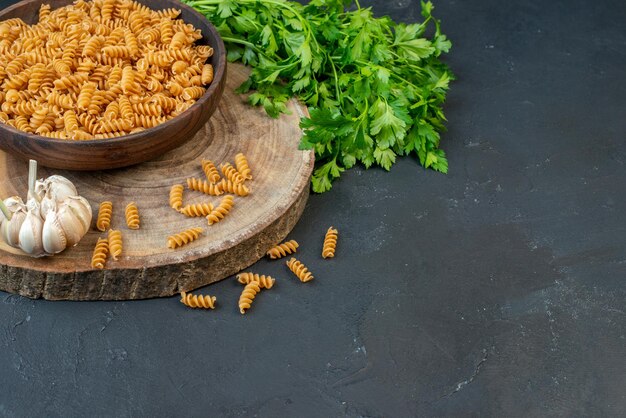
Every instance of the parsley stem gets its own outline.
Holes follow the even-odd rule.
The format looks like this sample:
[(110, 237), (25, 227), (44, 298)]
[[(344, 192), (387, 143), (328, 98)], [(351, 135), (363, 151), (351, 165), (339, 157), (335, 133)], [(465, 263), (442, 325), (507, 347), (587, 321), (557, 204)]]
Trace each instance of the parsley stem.
[(251, 48), (257, 52), (262, 52), (257, 46), (247, 41), (241, 39), (229, 37), (226, 37), (222, 36), (222, 40), (225, 42), (237, 43), (240, 44), (245, 45)]
[(330, 59), (331, 66), (333, 71), (335, 88), (336, 90), (337, 99), (338, 99), (343, 110), (344, 101), (343, 100), (343, 96), (341, 95), (338, 83), (338, 78), (336, 70), (336, 68), (332, 59)]

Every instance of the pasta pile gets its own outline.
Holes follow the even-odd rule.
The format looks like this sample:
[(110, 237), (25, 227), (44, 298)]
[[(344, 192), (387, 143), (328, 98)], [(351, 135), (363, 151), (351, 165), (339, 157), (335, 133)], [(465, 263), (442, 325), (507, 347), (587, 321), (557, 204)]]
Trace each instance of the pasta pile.
[(0, 22), (0, 61), (5, 63), (0, 70), (0, 121), (23, 131), (59, 139), (84, 140), (117, 137), (156, 126), (180, 114), (192, 106), (205, 92), (205, 86), (213, 81), (213, 67), (205, 61), (214, 54), (209, 45), (194, 45), (202, 36), (199, 30), (177, 18), (180, 13), (178, 9), (153, 10), (132, 0), (75, 0), (73, 4), (52, 11), (48, 4), (41, 5), (38, 24), (28, 25), (18, 18)]

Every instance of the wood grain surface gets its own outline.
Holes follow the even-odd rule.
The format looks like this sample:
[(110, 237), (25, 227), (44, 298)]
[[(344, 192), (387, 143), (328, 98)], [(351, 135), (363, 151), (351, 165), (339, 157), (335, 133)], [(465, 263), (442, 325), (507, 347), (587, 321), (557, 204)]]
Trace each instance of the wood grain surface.
[[(36, 259), (22, 255), (20, 251), (0, 242), (0, 289), (33, 298), (83, 300), (107, 300), (138, 299), (172, 295), (183, 290), (188, 291), (225, 278), (256, 262), (273, 245), (284, 239), (301, 215), (309, 194), (309, 183), (314, 163), (314, 152), (297, 150), (302, 133), (298, 122), (307, 110), (295, 101), (289, 103), (290, 114), (271, 120), (261, 109), (249, 107), (233, 90), (247, 77), (247, 70), (239, 65), (231, 65), (224, 96), (212, 118), (190, 141), (154, 160), (123, 169), (88, 172), (76, 172), (40, 169), (39, 178), (55, 173), (64, 175), (73, 181), (80, 193), (91, 203), (94, 214), (91, 230), (77, 246), (55, 256)], [(247, 197), (236, 197), (233, 209), (220, 223), (209, 226), (205, 218), (187, 218), (170, 208), (168, 203), (171, 184), (184, 183), (187, 177), (204, 177), (200, 164), (201, 158), (209, 158), (217, 164), (228, 161), (234, 164), (234, 156), (242, 151), (248, 158), (255, 179), (246, 182), (252, 192)], [(124, 251), (118, 261), (109, 259), (105, 270), (95, 270), (90, 267), (91, 254), (98, 237), (106, 235), (94, 229), (99, 201), (112, 200), (114, 207), (111, 227), (123, 231)], [(0, 151), (0, 196), (4, 198), (13, 195), (25, 196), (27, 188), (27, 163)], [(170, 250), (165, 246), (168, 235), (196, 226), (204, 227), (206, 233), (199, 239), (177, 250)], [(141, 218), (141, 228), (136, 230), (127, 229), (124, 218), (124, 208), (131, 200), (137, 203)], [(185, 185), (184, 203), (219, 202), (220, 198), (188, 190)]]
[[(206, 61), (214, 66), (214, 79), (203, 96), (189, 109), (180, 115), (153, 128), (116, 138), (87, 141), (56, 140), (18, 130), (6, 124), (0, 124), (0, 149), (25, 160), (32, 158), (49, 167), (76, 170), (89, 170), (118, 168), (150, 160), (182, 144), (194, 135), (207, 121), (215, 111), (222, 95), (226, 79), (226, 50), (217, 30), (199, 13), (190, 7), (175, 0), (137, 0), (155, 10), (174, 8), (181, 10), (180, 18), (201, 30), (203, 38), (197, 41), (198, 45), (211, 45), (214, 49), (214, 55)], [(43, 1), (39, 0), (24, 0), (0, 11), (0, 20), (18, 17), (30, 24), (37, 23), (39, 9)], [(53, 10), (70, 4), (74, 0), (46, 0)]]

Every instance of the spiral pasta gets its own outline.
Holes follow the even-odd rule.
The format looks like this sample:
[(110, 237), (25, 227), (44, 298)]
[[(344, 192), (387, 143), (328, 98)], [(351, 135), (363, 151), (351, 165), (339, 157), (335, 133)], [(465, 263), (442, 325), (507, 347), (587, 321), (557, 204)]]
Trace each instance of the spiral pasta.
[(225, 195), (222, 199), (219, 205), (206, 216), (209, 226), (222, 220), (230, 211), (234, 203), (233, 196), (229, 195)]
[(93, 252), (91, 263), (92, 268), (104, 269), (106, 263), (106, 259), (109, 251), (108, 240), (105, 238), (98, 238), (96, 245)]
[[(99, 139), (131, 134), (136, 127), (151, 128), (179, 115), (193, 105), (206, 92), (206, 86), (213, 82), (213, 66), (206, 61), (213, 55), (213, 48), (207, 45), (194, 45), (202, 36), (199, 30), (179, 19), (180, 10), (170, 9), (155, 11), (132, 0), (74, 0), (73, 4), (53, 10), (46, 3), (39, 8), (39, 22), (29, 26), (20, 19), (0, 21), (0, 103), (0, 123), (8, 124), (20, 130), (53, 138), (72, 139)], [(74, 110), (77, 123), (65, 124), (65, 110)]]
[(201, 83), (204, 84), (209, 84), (212, 82), (214, 74), (213, 67), (211, 64), (205, 64), (203, 67), (201, 75)]
[(122, 238), (122, 232), (118, 230), (114, 230), (110, 229), (108, 233), (108, 241), (110, 253), (113, 259), (113, 260), (117, 260), (119, 255), (121, 255), (123, 247)]
[(135, 202), (131, 202), (126, 206), (125, 211), (125, 216), (127, 225), (129, 229), (133, 229), (135, 230), (140, 228), (140, 221), (138, 209)]
[(170, 190), (169, 201), (170, 206), (177, 211), (181, 209), (183, 205), (183, 200), (184, 186), (181, 184), (177, 184), (172, 186)]
[(296, 252), (299, 245), (296, 240), (290, 240), (277, 245), (269, 249), (266, 254), (269, 258), (274, 259), (278, 259), (284, 257), (288, 255)]
[(216, 184), (220, 180), (220, 176), (218, 171), (214, 163), (210, 160), (206, 159), (202, 159), (201, 164), (203, 170), (206, 176), (207, 180), (211, 183)]
[(204, 193), (204, 194), (216, 196), (223, 194), (223, 192), (219, 185), (210, 183), (196, 178), (187, 178), (187, 185), (190, 190), (199, 191)]
[(252, 176), (251, 171), (249, 167), (247, 159), (243, 153), (238, 153), (235, 157), (235, 165), (237, 170), (245, 180), (253, 179), (252, 178)]
[(216, 297), (208, 295), (199, 295), (189, 294), (183, 291), (181, 294), (181, 298), (180, 302), (187, 306), (191, 308), (195, 308), (214, 309), (215, 307)]
[(206, 216), (210, 214), (214, 207), (211, 203), (199, 203), (197, 204), (191, 204), (184, 207), (180, 209), (181, 213), (189, 217), (195, 217)]
[(112, 202), (108, 201), (104, 201), (100, 203), (96, 225), (97, 229), (103, 232), (109, 228), (112, 214), (113, 207)]
[(237, 275), (236, 277), (239, 283), (243, 284), (247, 284), (254, 281), (258, 283), (260, 288), (271, 289), (275, 283), (275, 279), (270, 276), (255, 274), (257, 273), (245, 272)]
[(292, 258), (286, 262), (287, 266), (296, 276), (302, 282), (307, 282), (313, 279), (314, 277), (312, 274), (301, 262), (294, 258)]
[(204, 229), (199, 227), (194, 227), (196, 228), (191, 228), (176, 234), (172, 235), (167, 238), (167, 248), (173, 249), (187, 244), (197, 239), (204, 231)]
[(238, 184), (234, 183), (230, 180), (224, 179), (223, 177), (222, 182), (218, 183), (220, 190), (227, 193), (231, 193), (241, 197), (247, 196), (250, 192), (248, 187), (243, 184)]
[(221, 170), (225, 177), (231, 181), (236, 184), (240, 184), (244, 182), (244, 178), (243, 177), (231, 164), (227, 162), (220, 165)]
[(331, 226), (327, 231), (325, 237), (323, 245), (322, 254), (323, 259), (334, 257), (337, 243), (338, 235), (338, 230)]
[(240, 296), (238, 304), (240, 309), (241, 314), (245, 314), (246, 310), (250, 308), (252, 303), (256, 296), (256, 294), (260, 292), (260, 284), (256, 281), (251, 281), (250, 283), (246, 284)]

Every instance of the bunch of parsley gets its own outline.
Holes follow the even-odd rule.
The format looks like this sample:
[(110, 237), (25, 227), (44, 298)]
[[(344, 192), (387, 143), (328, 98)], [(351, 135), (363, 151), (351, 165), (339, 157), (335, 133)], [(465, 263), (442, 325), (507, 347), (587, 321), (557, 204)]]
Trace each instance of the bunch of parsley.
[(395, 23), (388, 17), (374, 17), (370, 8), (361, 8), (357, 1), (353, 7), (352, 0), (312, 0), (306, 5), (288, 0), (184, 0), (202, 13), (216, 26), (228, 48), (228, 60), (241, 62), (252, 67), (251, 76), (237, 89), (241, 93), (250, 92), (249, 103), (262, 106), (272, 118), (287, 110), (286, 103), (293, 95), (308, 104), (310, 117), (301, 120), (304, 131), (300, 149), (315, 149), (318, 164), (311, 181), (314, 192), (324, 192), (330, 189), (332, 181), (360, 161), (366, 168), (376, 163), (388, 171), (398, 155), (415, 153), (422, 165), (446, 173), (448, 166), (444, 152), (439, 148), (440, 134), (446, 120), (442, 109), (449, 83), (454, 77), (439, 57), (450, 49), (451, 43), (440, 30), (440, 22), (432, 16), (433, 5), (429, 2), (421, 2), (423, 22), (412, 24)]

